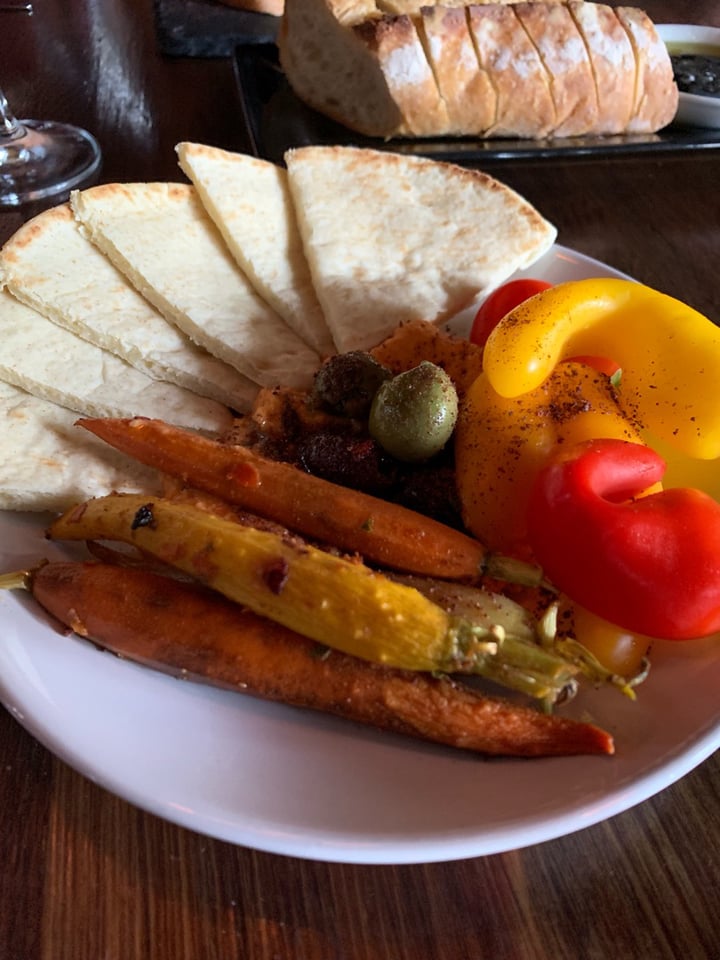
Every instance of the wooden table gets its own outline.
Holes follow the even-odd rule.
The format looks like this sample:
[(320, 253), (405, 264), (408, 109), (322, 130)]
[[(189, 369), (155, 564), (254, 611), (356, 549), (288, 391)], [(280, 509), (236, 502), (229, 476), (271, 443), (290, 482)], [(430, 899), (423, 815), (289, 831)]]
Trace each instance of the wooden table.
[[(638, 958), (695, 960), (720, 956), (717, 897), (720, 863), (718, 828), (720, 757), (717, 753), (689, 775), (644, 804), (601, 824), (541, 845), (484, 858), (415, 866), (330, 865), (253, 851), (203, 837), (144, 814), (85, 779), (39, 746), (4, 709), (0, 714), (0, 956), (12, 960), (428, 960), (497, 960)], [(241, 150), (245, 145), (229, 59), (166, 59), (157, 53), (151, 0), (36, 0), (34, 17), (0, 12), (0, 78), (18, 114), (78, 122), (99, 136), (105, 159), (102, 180), (177, 179), (173, 145), (184, 138)], [(683, 155), (641, 156), (621, 160), (508, 163), (491, 171), (522, 192), (558, 225), (560, 241), (682, 299), (720, 322), (720, 153), (707, 151)], [(648, 2), (644, 6), (657, 21), (694, 21), (720, 26), (720, 9), (713, 0)], [(1, 243), (32, 211), (0, 214)]]

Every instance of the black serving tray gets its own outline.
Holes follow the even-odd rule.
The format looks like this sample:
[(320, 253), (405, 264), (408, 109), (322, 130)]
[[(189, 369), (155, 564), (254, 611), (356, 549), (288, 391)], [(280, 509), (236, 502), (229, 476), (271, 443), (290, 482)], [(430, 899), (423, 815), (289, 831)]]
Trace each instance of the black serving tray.
[(240, 45), (235, 52), (234, 65), (246, 131), (252, 152), (258, 157), (282, 164), (285, 150), (295, 147), (313, 145), (349, 145), (369, 147), (469, 165), (477, 165), (495, 161), (575, 158), (624, 157), (634, 154), (710, 149), (720, 147), (720, 131), (672, 125), (657, 134), (620, 135), (603, 137), (593, 136), (536, 140), (467, 138), (399, 139), (386, 140), (366, 137), (356, 133), (309, 108), (294, 94), (278, 63), (277, 47), (273, 44)]
[(255, 43), (273, 44), (277, 35), (279, 17), (247, 11), (223, 5), (213, 0), (153, 0), (156, 32), (159, 48), (164, 55), (175, 57), (204, 58), (231, 58), (237, 47)]

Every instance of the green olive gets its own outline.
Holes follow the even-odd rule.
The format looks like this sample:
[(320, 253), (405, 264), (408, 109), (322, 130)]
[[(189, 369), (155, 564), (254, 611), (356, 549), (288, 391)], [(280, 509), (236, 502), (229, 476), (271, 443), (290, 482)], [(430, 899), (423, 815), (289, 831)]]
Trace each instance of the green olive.
[(386, 451), (399, 460), (413, 462), (426, 460), (440, 452), (452, 435), (458, 415), (458, 398), (453, 382), (443, 369), (428, 361), (423, 361), (417, 366), (383, 383), (377, 391), (370, 410), (369, 433)]
[(314, 381), (312, 395), (316, 403), (328, 410), (339, 415), (354, 418), (364, 418), (368, 415), (373, 398), (380, 385), (392, 376), (391, 371), (375, 359), (372, 355), (362, 351), (352, 351), (344, 354), (339, 354), (328, 359), (318, 371)]

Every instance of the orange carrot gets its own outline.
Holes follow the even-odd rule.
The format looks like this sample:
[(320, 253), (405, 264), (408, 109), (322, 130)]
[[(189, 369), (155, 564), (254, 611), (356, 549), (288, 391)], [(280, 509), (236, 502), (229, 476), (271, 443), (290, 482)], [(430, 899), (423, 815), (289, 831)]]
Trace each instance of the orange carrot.
[(266, 459), (245, 447), (220, 443), (153, 419), (137, 418), (129, 419), (80, 419), (78, 424), (135, 459), (179, 479), (189, 485), (275, 521), (299, 533), (351, 553), (358, 553), (370, 562), (396, 570), (447, 579), (475, 579), (484, 574), (537, 583), (541, 577), (539, 569), (492, 554), (476, 539), (406, 508), (333, 483), (306, 473), (291, 465)]
[(612, 737), (595, 726), (486, 697), (450, 679), (382, 667), (336, 651), (330, 651), (199, 586), (179, 582), (146, 570), (96, 563), (49, 563), (35, 571), (29, 583), (34, 597), (49, 612), (76, 633), (125, 658), (174, 675), (296, 706), (317, 710), (382, 729), (486, 754), (528, 756), (614, 753)]

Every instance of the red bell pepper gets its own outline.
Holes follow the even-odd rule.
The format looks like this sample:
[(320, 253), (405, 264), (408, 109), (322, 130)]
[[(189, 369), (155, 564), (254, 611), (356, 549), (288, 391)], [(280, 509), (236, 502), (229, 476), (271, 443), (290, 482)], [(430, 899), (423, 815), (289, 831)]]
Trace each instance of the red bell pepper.
[(673, 488), (643, 496), (643, 492), (663, 477), (666, 462), (649, 447), (621, 440), (601, 439), (578, 444), (553, 459), (537, 476), (529, 502), (528, 527), (530, 543), (548, 578), (568, 597), (599, 616), (630, 631), (652, 637), (680, 640), (710, 635), (720, 629), (720, 504), (702, 491), (686, 488)]

